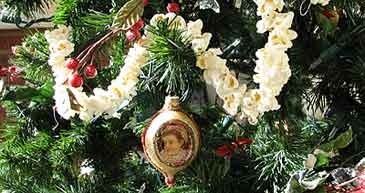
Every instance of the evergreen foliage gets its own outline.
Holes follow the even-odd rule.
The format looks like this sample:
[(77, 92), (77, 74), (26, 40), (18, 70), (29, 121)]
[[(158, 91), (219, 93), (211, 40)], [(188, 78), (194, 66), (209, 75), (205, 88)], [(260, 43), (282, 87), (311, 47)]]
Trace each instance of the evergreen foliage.
[[(201, 72), (195, 66), (194, 52), (190, 48), (190, 39), (184, 39), (178, 29), (168, 29), (166, 21), (160, 22), (157, 27), (146, 29), (155, 36), (149, 49), (151, 59), (144, 69), (137, 95), (127, 108), (121, 110), (121, 118), (106, 119), (101, 117), (89, 123), (84, 123), (77, 119), (64, 120), (54, 112), (52, 73), (48, 64), (48, 46), (43, 34), (38, 32), (30, 34), (18, 48), (10, 63), (22, 67), (27, 83), (21, 87), (7, 86), (0, 97), (2, 106), (7, 109), (7, 119), (1, 127), (0, 160), (0, 190), (10, 190), (15, 193), (130, 193), (134, 192), (153, 193), (183, 193), (192, 192), (203, 193), (282, 192), (291, 174), (297, 170), (303, 168), (303, 162), (313, 150), (351, 128), (353, 132), (353, 143), (341, 150), (339, 155), (328, 167), (354, 164), (365, 155), (365, 2), (361, 0), (331, 0), (329, 5), (325, 7), (312, 5), (306, 14), (301, 14), (308, 4), (295, 0), (285, 0), (285, 9), (295, 12), (294, 28), (300, 36), (289, 51), (292, 76), (278, 98), (281, 106), (280, 110), (266, 113), (256, 126), (251, 126), (226, 115), (219, 107), (208, 103), (205, 87), (200, 78)], [(174, 188), (165, 188), (163, 176), (146, 161), (141, 148), (140, 135), (150, 117), (160, 108), (167, 94), (177, 94), (183, 97), (185, 110), (195, 118), (201, 128), (202, 144), (198, 157), (189, 168), (179, 174)], [(242, 1), (239, 8), (235, 8), (233, 0), (215, 0), (220, 6), (220, 14), (210, 9), (200, 9), (197, 3), (204, 1), (181, 0), (182, 14), (187, 20), (201, 18), (204, 22), (204, 30), (213, 33), (211, 47), (221, 47), (231, 69), (252, 88), (256, 87), (251, 77), (255, 63), (255, 51), (264, 46), (267, 36), (256, 33), (256, 5), (251, 1)], [(76, 46), (75, 55), (106, 33), (118, 11), (127, 1), (123, 0), (106, 1), (92, 0), (59, 0), (53, 19), (54, 23), (70, 25), (73, 29), (73, 41)], [(126, 42), (123, 33), (104, 45), (98, 50), (97, 65), (103, 67), (96, 78), (85, 83), (91, 88), (99, 86), (105, 88), (118, 73), (130, 45)], [(3, 4), (13, 11), (28, 15), (43, 9), (53, 1), (4, 0)], [(231, 143), (241, 137), (250, 137), (255, 142), (246, 149), (242, 148), (235, 151), (231, 157), (220, 158), (215, 152), (218, 147)], [(168, 1), (151, 0), (145, 10), (143, 18), (146, 23), (156, 12), (164, 12)], [(80, 167), (86, 159), (95, 170), (91, 176), (80, 176)], [(196, 94), (200, 100), (195, 100)]]
[(142, 83), (143, 86), (147, 88), (149, 92), (156, 93), (165, 93), (165, 95), (175, 95), (180, 96), (182, 101), (185, 101), (191, 94), (194, 88), (196, 88), (199, 84), (199, 70), (195, 65), (196, 61), (194, 52), (190, 47), (191, 41), (182, 35), (182, 31), (174, 27), (171, 31), (169, 28), (169, 22), (166, 20), (158, 23), (156, 27), (150, 27), (147, 29), (154, 37), (149, 48), (151, 58), (145, 73), (146, 77)]

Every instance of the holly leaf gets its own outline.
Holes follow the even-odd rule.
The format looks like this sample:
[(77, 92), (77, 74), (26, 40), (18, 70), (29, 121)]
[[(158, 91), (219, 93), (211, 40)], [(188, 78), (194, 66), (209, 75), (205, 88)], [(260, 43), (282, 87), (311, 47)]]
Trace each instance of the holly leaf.
[(129, 29), (132, 26), (141, 18), (143, 14), (144, 8), (143, 0), (130, 0), (119, 10), (114, 19), (112, 27), (115, 28), (119, 28), (125, 30)]

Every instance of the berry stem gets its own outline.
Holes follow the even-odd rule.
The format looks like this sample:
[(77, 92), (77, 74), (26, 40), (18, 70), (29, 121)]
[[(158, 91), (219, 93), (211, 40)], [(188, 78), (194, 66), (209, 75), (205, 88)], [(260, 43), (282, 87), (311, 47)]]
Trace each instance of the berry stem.
[(84, 54), (85, 56), (85, 53), (89, 50), (92, 45), (93, 44), (89, 45), (76, 57), (79, 61), (81, 59)]
[(93, 53), (91, 57), (91, 59), (90, 64), (94, 64), (95, 59), (95, 55), (97, 54)]
[[(113, 29), (97, 41), (89, 46), (84, 50), (81, 52), (77, 58), (81, 58), (79, 63), (79, 67), (85, 66), (84, 65), (90, 57), (90, 56), (94, 55), (95, 50), (105, 43), (106, 42), (115, 36), (119, 34), (122, 30), (123, 29), (118, 28), (117, 29)], [(84, 55), (83, 57), (81, 56)], [(85, 53), (86, 51), (86, 55)]]

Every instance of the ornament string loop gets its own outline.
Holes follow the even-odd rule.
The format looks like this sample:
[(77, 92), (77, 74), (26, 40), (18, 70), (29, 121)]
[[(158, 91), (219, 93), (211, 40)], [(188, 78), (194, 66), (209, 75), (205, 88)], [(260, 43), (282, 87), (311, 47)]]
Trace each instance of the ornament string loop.
[(53, 109), (53, 117), (56, 124), (52, 129), (52, 131), (56, 131), (57, 127), (58, 129), (59, 124), (56, 114), (57, 107), (55, 106), (51, 109)]
[[(311, 7), (311, 3), (310, 0), (303, 0), (300, 6), (300, 15), (303, 16), (307, 15)], [(308, 6), (307, 4), (306, 8), (304, 7), (306, 2), (308, 1)]]

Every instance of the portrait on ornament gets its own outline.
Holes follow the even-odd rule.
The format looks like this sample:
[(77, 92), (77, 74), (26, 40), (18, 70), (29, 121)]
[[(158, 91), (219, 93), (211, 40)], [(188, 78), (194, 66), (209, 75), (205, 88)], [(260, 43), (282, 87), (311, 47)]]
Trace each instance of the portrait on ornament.
[(162, 162), (168, 165), (175, 167), (181, 166), (185, 164), (191, 158), (192, 154), (192, 140), (189, 130), (190, 128), (182, 123), (174, 123), (166, 124), (160, 131), (157, 140), (158, 152), (158, 156)]

